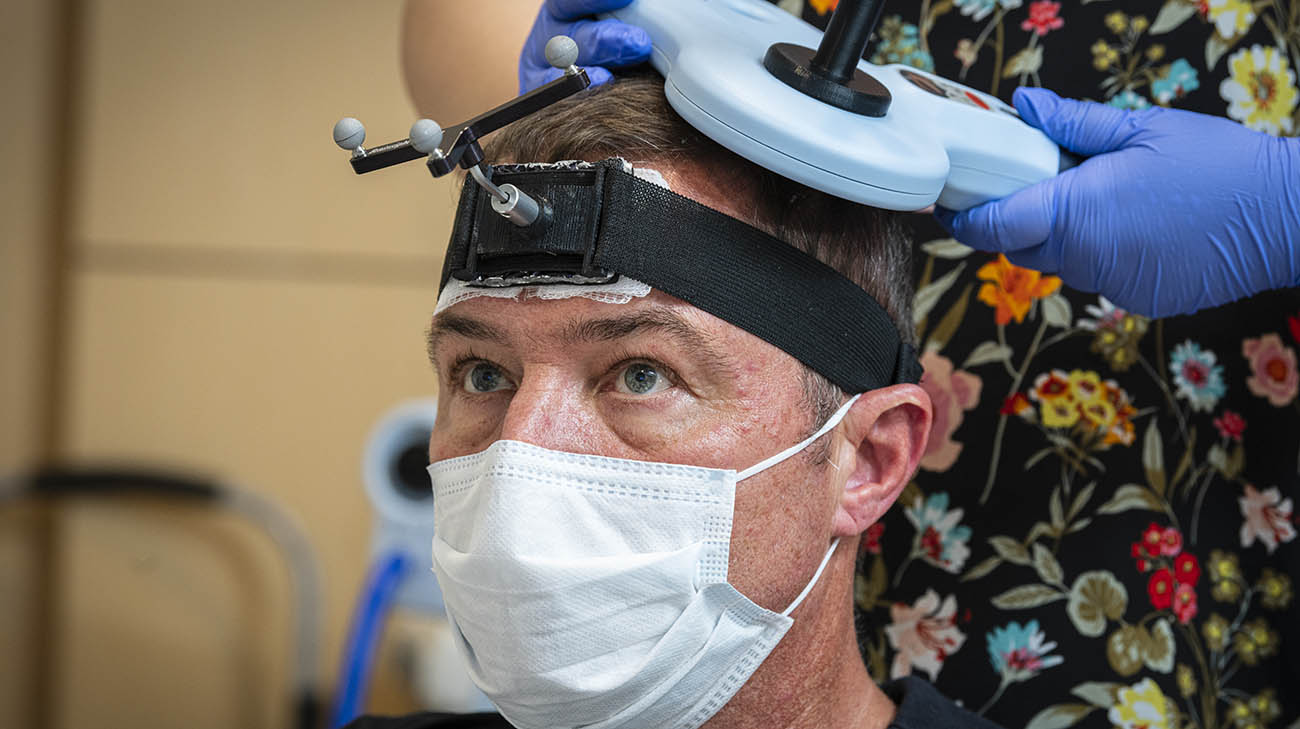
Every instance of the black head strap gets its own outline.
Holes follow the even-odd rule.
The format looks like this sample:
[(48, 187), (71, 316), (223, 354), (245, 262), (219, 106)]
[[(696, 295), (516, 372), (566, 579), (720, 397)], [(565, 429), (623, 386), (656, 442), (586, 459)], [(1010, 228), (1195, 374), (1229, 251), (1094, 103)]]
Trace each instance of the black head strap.
[(893, 321), (873, 297), (829, 266), (756, 228), (626, 172), (622, 160), (562, 169), (526, 165), (495, 167), (494, 184), (511, 184), (544, 201), (547, 210), (539, 224), (520, 229), (492, 210), (487, 192), (471, 180), (465, 183), (442, 277), (442, 286), (452, 277), (473, 285), (496, 286), (608, 282), (623, 274), (685, 301), (773, 344), (851, 394), (899, 383), (919, 381), (921, 370), (914, 348), (902, 342)]

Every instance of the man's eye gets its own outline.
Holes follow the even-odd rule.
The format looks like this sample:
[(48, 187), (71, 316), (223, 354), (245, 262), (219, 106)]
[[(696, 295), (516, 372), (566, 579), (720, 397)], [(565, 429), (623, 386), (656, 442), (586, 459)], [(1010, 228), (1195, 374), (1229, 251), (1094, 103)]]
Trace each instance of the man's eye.
[(634, 363), (624, 368), (618, 377), (618, 391), (626, 394), (639, 395), (646, 395), (656, 393), (668, 388), (672, 384), (651, 365), (647, 363)]
[(472, 367), (466, 372), (463, 385), (468, 392), (487, 393), (511, 388), (510, 382), (498, 368), (492, 365), (480, 362)]

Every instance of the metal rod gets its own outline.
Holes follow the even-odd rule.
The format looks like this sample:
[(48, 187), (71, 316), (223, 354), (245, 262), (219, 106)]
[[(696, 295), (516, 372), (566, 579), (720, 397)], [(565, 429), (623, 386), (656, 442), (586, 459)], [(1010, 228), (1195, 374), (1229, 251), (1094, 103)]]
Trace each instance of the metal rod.
[(883, 11), (885, 0), (840, 0), (811, 64), (813, 71), (837, 83), (842, 83), (852, 78), (859, 62), (865, 53), (867, 45)]
[(478, 184), (503, 203), (509, 202), (509, 196), (493, 183), (483, 169), (484, 165), (480, 164), (469, 168), (469, 172)]

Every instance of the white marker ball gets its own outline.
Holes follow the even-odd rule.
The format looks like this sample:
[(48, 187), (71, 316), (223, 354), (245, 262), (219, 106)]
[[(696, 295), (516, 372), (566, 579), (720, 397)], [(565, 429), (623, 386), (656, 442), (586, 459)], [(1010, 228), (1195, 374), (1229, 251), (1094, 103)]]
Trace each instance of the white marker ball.
[(333, 128), (333, 138), (336, 144), (346, 150), (355, 150), (363, 144), (366, 134), (364, 126), (358, 119), (346, 117), (339, 120)]
[(563, 35), (557, 35), (549, 40), (545, 48), (545, 57), (549, 64), (556, 68), (565, 69), (576, 64), (578, 59), (579, 51), (577, 43), (570, 37)]
[(424, 154), (428, 154), (441, 145), (443, 138), (443, 130), (435, 121), (428, 119), (419, 119), (410, 127), (409, 139), (413, 148)]

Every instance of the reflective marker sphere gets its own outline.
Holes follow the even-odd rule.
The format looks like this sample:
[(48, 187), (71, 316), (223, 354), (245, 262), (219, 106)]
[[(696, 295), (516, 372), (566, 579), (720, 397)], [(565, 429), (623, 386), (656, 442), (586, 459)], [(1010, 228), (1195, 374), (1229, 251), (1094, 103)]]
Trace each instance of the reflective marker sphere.
[(333, 138), (336, 144), (346, 150), (355, 150), (363, 144), (366, 134), (364, 126), (358, 119), (346, 117), (339, 120), (333, 128)]
[(410, 127), (409, 139), (413, 148), (424, 154), (428, 154), (440, 145), (443, 139), (443, 130), (437, 123), (429, 119), (419, 119)]
[(563, 35), (559, 35), (550, 39), (545, 48), (545, 55), (547, 62), (555, 68), (566, 69), (576, 64), (578, 59), (579, 51), (577, 43), (570, 37)]

